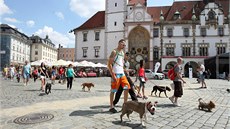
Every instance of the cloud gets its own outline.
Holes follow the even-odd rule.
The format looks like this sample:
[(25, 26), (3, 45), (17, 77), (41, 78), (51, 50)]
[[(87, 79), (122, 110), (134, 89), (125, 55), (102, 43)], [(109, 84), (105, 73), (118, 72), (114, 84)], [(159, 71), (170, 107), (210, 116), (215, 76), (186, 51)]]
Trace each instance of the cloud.
[(98, 11), (105, 10), (105, 1), (103, 0), (82, 0), (84, 1), (80, 0), (70, 0), (69, 7), (70, 5), (70, 10), (77, 14), (78, 15), (82, 17), (88, 18), (90, 17)]
[(7, 17), (3, 19), (5, 20), (5, 21), (13, 23), (19, 23), (21, 21), (16, 20), (18, 19), (12, 18)]
[(4, 15), (5, 14), (12, 14), (12, 12), (9, 8), (4, 2), (4, 0), (0, 0), (0, 16)]
[(53, 44), (54, 43), (57, 48), (59, 43), (60, 44), (65, 47), (69, 46), (74, 47), (75, 42), (73, 33), (72, 35), (68, 34), (70, 33), (62, 34), (54, 30), (52, 27), (44, 26), (44, 28), (40, 29), (34, 33), (36, 34), (34, 35), (37, 35), (41, 37), (41, 38), (45, 38), (47, 34), (49, 36), (49, 40), (50, 38)]
[(64, 20), (64, 16), (62, 12), (55, 12), (55, 14), (59, 19)]
[(36, 23), (32, 20), (30, 20), (26, 22), (26, 25), (29, 27), (33, 27), (35, 24)]

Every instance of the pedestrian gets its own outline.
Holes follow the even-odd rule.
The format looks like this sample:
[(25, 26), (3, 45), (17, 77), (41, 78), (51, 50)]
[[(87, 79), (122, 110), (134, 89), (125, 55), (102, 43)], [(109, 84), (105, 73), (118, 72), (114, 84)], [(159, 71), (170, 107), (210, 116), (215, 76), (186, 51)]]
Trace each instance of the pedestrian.
[(122, 39), (118, 42), (118, 47), (114, 49), (111, 53), (109, 57), (108, 63), (108, 67), (111, 77), (111, 83), (110, 100), (110, 107), (109, 111), (113, 113), (116, 113), (117, 111), (114, 107), (113, 103), (114, 97), (114, 95), (117, 91), (120, 85), (121, 85), (124, 90), (124, 102), (126, 102), (128, 98), (128, 91), (130, 88), (130, 86), (124, 73), (124, 54), (123, 49), (124, 49), (126, 45), (125, 46), (125, 41), (126, 40)]
[(52, 66), (51, 75), (51, 83), (54, 84), (55, 83), (56, 75), (56, 67), (54, 66)]
[(65, 75), (63, 74), (65, 74), (64, 70), (62, 66), (60, 66), (58, 73), (59, 71), (59, 82), (60, 84), (62, 80), (63, 81)]
[(42, 62), (40, 68), (40, 73), (41, 85), (41, 89), (43, 93), (45, 90), (46, 78), (49, 77), (48, 74), (47, 70), (48, 72), (48, 70), (45, 65), (44, 62)]
[(35, 81), (36, 83), (36, 81), (38, 77), (38, 70), (36, 66), (35, 65), (33, 72), (34, 83)]
[[(131, 87), (129, 90), (129, 95), (130, 95), (132, 100), (134, 101), (138, 101), (137, 97), (134, 91), (134, 84), (132, 80), (129, 75), (129, 65), (130, 67), (128, 59), (129, 58), (129, 54), (130, 53), (126, 52), (124, 60), (125, 64), (124, 62), (124, 71), (128, 81)], [(118, 90), (115, 95), (115, 99), (114, 99), (113, 103), (114, 107), (118, 102), (123, 91), (123, 89), (121, 85), (120, 85)]]
[(7, 66), (5, 66), (3, 70), (4, 74), (5, 81), (8, 77), (8, 70), (9, 70)]
[(205, 66), (200, 62), (197, 64), (199, 65), (199, 69), (198, 69), (200, 74), (200, 78), (201, 86), (200, 88), (207, 88), (205, 81), (206, 72), (205, 71)]
[(209, 69), (207, 71), (207, 79), (210, 79), (211, 73)]
[(70, 91), (72, 87), (72, 83), (73, 81), (75, 75), (76, 77), (76, 75), (73, 69), (73, 65), (71, 64), (70, 63), (65, 73), (65, 75), (67, 78), (67, 89), (70, 89)]
[(176, 106), (180, 106), (180, 104), (178, 103), (178, 99), (180, 96), (181, 98), (183, 94), (183, 90), (182, 83), (186, 83), (182, 77), (182, 73), (181, 64), (183, 63), (183, 59), (180, 57), (177, 58), (177, 63), (174, 67), (175, 77), (173, 81), (174, 85), (174, 94), (170, 97), (169, 98), (172, 103)]
[(15, 71), (16, 71), (14, 66), (11, 64), (9, 70), (10, 76), (10, 80), (13, 81), (15, 75)]
[[(140, 89), (138, 91), (138, 97), (142, 97), (144, 99), (148, 99), (148, 98), (145, 94), (145, 82), (147, 81), (147, 77), (145, 75), (144, 60), (140, 60), (140, 66), (137, 71), (136, 80), (137, 82), (137, 78), (139, 78), (140, 84)], [(140, 91), (142, 88), (142, 95), (144, 96), (141, 96)]]
[(31, 72), (32, 72), (30, 64), (29, 65), (28, 61), (25, 61), (25, 64), (22, 69), (22, 73), (24, 81), (24, 86), (27, 86), (29, 81), (30, 75), (31, 77)]

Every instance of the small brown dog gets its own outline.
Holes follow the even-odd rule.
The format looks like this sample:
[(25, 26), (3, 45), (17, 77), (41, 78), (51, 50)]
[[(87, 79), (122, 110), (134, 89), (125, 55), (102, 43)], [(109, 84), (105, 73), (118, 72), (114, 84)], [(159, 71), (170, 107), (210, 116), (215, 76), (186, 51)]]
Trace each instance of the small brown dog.
[[(140, 118), (142, 126), (145, 127), (145, 124), (146, 120), (147, 122), (146, 113), (149, 112), (153, 115), (154, 115), (157, 103), (157, 101), (154, 103), (149, 102), (151, 101), (147, 102), (143, 102), (131, 101), (126, 101), (128, 102), (124, 102), (122, 108), (122, 115), (121, 113), (120, 118), (122, 123), (123, 121), (122, 117), (126, 114), (129, 120), (130, 120), (129, 117), (130, 114), (134, 111), (138, 113), (139, 113)], [(145, 122), (144, 121), (143, 117), (145, 118)]]
[(84, 84), (80, 85), (84, 87), (82, 88), (85, 92), (85, 87), (87, 87), (89, 92), (92, 86), (93, 88), (94, 86), (94, 84), (92, 83), (82, 83)]
[(199, 102), (198, 109), (203, 109), (201, 110), (207, 109), (210, 113), (212, 109), (215, 108), (215, 104), (211, 101), (208, 103), (204, 103), (206, 102), (202, 101), (202, 98), (199, 98), (198, 100)]

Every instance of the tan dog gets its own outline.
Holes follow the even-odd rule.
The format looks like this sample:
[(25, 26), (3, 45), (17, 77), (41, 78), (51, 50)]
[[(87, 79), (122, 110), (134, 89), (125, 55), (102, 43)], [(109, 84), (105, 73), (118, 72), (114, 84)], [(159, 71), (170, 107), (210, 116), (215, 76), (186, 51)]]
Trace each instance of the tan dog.
[(203, 109), (201, 110), (207, 109), (210, 113), (212, 109), (215, 108), (215, 104), (211, 101), (208, 103), (203, 102), (201, 97), (200, 99), (199, 97), (198, 101), (199, 101), (198, 109)]
[(92, 86), (93, 88), (94, 86), (94, 84), (92, 83), (82, 83), (84, 84), (80, 85), (84, 87), (82, 88), (85, 92), (85, 87), (87, 87), (89, 92)]
[(155, 112), (155, 107), (157, 103), (158, 102), (152, 103), (150, 101), (148, 102), (143, 103), (145, 102), (130, 101), (126, 101), (128, 102), (124, 102), (122, 108), (122, 114), (120, 116), (121, 122), (123, 121), (122, 118), (125, 115), (125, 113), (130, 121), (129, 116), (133, 111), (134, 111), (138, 113), (139, 113), (139, 114), (141, 121), (142, 126), (145, 126), (145, 124), (143, 120), (143, 116), (145, 118), (145, 122), (147, 121), (146, 114), (148, 112), (150, 112), (153, 116)]

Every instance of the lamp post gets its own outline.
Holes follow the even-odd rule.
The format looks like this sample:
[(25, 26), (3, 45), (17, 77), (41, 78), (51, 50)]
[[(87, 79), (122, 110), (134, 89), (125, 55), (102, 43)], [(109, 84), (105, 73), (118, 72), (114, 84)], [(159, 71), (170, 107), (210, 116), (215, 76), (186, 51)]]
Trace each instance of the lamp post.
[(163, 27), (164, 19), (163, 12), (161, 9), (160, 18), (160, 38), (161, 52), (161, 58), (163, 55)]
[(192, 22), (192, 26), (193, 40), (193, 56), (197, 55), (196, 54), (196, 49), (195, 51), (196, 46), (195, 39), (196, 25), (196, 17), (194, 7), (193, 9)]

